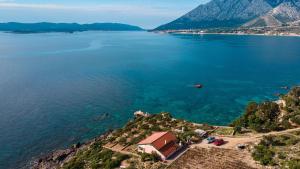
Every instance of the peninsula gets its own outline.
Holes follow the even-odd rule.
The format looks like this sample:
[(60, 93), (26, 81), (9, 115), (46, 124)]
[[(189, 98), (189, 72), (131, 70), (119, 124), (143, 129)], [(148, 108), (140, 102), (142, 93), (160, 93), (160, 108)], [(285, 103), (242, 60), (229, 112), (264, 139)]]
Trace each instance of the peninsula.
[[(268, 168), (281, 168), (296, 169), (300, 167), (299, 155), (300, 139), (300, 87), (295, 87), (291, 91), (284, 95), (282, 95), (278, 101), (268, 101), (261, 103), (250, 102), (247, 107), (244, 114), (229, 126), (213, 126), (206, 124), (198, 124), (179, 119), (175, 119), (168, 113), (150, 114), (139, 111), (134, 114), (134, 119), (131, 120), (122, 128), (110, 131), (84, 144), (78, 143), (69, 149), (56, 151), (35, 161), (32, 167), (37, 169), (60, 168), (66, 169), (83, 168), (103, 168), (107, 169), (116, 168), (140, 169), (145, 168), (154, 169), (165, 168), (169, 169), (182, 168), (194, 168), (198, 169), (215, 168), (243, 169)], [(148, 150), (152, 149), (151, 154)]]
[(47, 22), (33, 23), (23, 23), (13, 22), (9, 22), (7, 23), (0, 23), (0, 31), (10, 32), (15, 33), (36, 33), (57, 32), (66, 32), (70, 33), (74, 32), (91, 31), (142, 31), (143, 29), (137, 26), (127, 25), (128, 24), (112, 23), (95, 23), (89, 24), (67, 23), (51, 23)]

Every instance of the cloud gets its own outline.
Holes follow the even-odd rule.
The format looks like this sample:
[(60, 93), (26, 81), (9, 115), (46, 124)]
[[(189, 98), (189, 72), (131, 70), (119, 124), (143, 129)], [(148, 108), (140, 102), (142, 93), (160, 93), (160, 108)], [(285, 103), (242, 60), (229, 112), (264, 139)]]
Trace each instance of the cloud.
[(120, 5), (110, 5), (106, 4), (102, 5), (76, 5), (54, 4), (49, 4), (27, 3), (16, 3), (12, 1), (2, 0), (0, 0), (0, 9), (8, 9), (6, 8), (15, 9), (32, 9), (32, 10), (36, 9), (57, 10), (68, 10), (85, 11), (98, 12), (96, 11), (103, 12), (115, 12), (119, 13), (136, 14), (140, 14), (154, 16), (160, 15), (167, 16), (175, 16), (182, 12), (184, 12), (179, 10), (173, 11), (167, 8), (149, 6), (131, 5), (122, 4)]
[(114, 2), (110, 1), (102, 1), (102, 3), (93, 1), (78, 2), (77, 0), (73, 3), (69, 3), (56, 0), (45, 2), (32, 2), (21, 2), (17, 0), (0, 0), (0, 22), (9, 22), (13, 21), (18, 22), (42, 22), (46, 21), (51, 22), (75, 22), (82, 23), (105, 22), (118, 22), (141, 26), (145, 28), (153, 28), (161, 24), (169, 22), (177, 18), (198, 5), (196, 2), (190, 4), (184, 2), (185, 0), (179, 1), (182, 3), (173, 3), (173, 0), (152, 1), (148, 0), (144, 2), (139, 0), (115, 0)]
[(14, 0), (0, 0), (0, 3), (3, 3), (14, 2)]

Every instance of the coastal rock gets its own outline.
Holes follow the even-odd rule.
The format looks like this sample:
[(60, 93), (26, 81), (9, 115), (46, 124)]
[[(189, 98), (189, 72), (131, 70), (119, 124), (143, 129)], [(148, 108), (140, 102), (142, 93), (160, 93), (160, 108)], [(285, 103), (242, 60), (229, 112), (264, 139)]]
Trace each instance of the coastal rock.
[(41, 157), (37, 159), (32, 162), (30, 168), (35, 169), (56, 169), (61, 167), (66, 163), (71, 160), (78, 151), (86, 148), (90, 145), (94, 143), (95, 141), (99, 141), (105, 138), (110, 134), (111, 134), (112, 130), (110, 130), (96, 138), (84, 143), (83, 144), (79, 142), (75, 144), (70, 148), (63, 150), (57, 150), (43, 157)]
[(71, 148), (69, 149), (63, 150), (59, 150), (55, 151), (52, 153), (44, 157), (40, 158), (34, 162), (33, 166), (30, 168), (37, 169), (52, 169), (59, 168), (67, 159), (73, 155), (74, 155), (77, 150), (78, 149)]
[(60, 162), (64, 160), (70, 153), (74, 152), (74, 151), (70, 149), (65, 149), (67, 150), (59, 150), (53, 153), (52, 160), (55, 161)]
[(75, 149), (80, 148), (81, 144), (79, 141), (78, 143), (74, 144), (73, 147)]

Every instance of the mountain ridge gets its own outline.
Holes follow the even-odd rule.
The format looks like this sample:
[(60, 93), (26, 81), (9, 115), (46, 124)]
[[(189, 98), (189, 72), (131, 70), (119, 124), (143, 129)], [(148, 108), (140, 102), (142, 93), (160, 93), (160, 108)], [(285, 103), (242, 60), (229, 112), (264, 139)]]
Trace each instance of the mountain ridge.
[(198, 29), (221, 28), (223, 27), (228, 28), (235, 28), (243, 26), (249, 27), (256, 26), (275, 26), (287, 24), (290, 22), (294, 22), (300, 19), (300, 0), (212, 0), (205, 4), (200, 5), (191, 11), (175, 20), (169, 23), (160, 26), (153, 30), (169, 30), (192, 29)]
[(255, 19), (243, 25), (243, 26), (248, 27), (252, 27), (256, 25), (263, 26), (280, 26), (293, 22), (300, 20), (300, 11), (299, 7), (291, 2), (283, 2), (277, 6), (270, 11), (266, 14)]

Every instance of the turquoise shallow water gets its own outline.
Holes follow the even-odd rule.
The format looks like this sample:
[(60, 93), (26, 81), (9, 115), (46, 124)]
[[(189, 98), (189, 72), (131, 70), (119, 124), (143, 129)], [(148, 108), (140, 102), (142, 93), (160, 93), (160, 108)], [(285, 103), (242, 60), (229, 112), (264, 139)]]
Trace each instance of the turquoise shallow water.
[[(140, 109), (152, 113), (167, 111), (172, 113), (176, 118), (182, 118), (201, 123), (207, 123), (221, 125), (226, 125), (241, 114), (245, 105), (252, 100), (258, 101), (271, 99), (275, 99), (274, 94), (286, 92), (279, 87), (300, 84), (300, 38), (292, 37), (236, 36), (226, 35), (166, 35), (143, 32), (84, 32), (71, 34), (58, 33), (40, 34), (10, 34), (0, 33), (0, 168), (18, 168), (34, 157), (57, 148), (63, 148), (73, 143), (95, 137), (107, 130), (122, 126), (132, 116), (133, 112)], [(196, 83), (204, 84), (204, 89), (196, 89), (191, 86)]]

